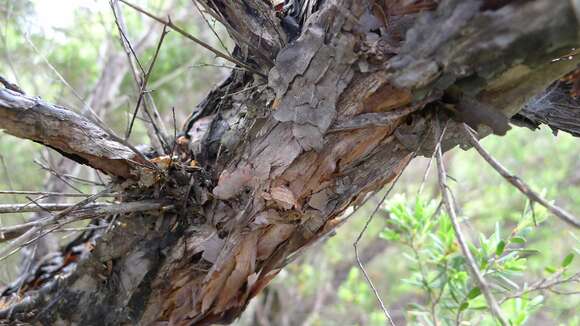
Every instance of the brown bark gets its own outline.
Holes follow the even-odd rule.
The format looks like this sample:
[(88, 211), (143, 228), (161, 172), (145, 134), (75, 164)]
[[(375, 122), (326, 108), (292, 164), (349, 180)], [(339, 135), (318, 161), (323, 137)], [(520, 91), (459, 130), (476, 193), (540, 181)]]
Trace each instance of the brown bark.
[[(184, 125), (190, 140), (189, 148), (181, 148), (184, 162), (177, 162), (155, 173), (154, 182), (123, 183), (123, 200), (160, 197), (173, 203), (177, 208), (160, 214), (134, 213), (122, 227), (102, 235), (89, 259), (80, 262), (75, 272), (63, 280), (26, 293), (27, 299), (4, 302), (10, 306), (0, 314), (4, 318), (68, 324), (98, 325), (141, 324), (199, 325), (230, 322), (243, 311), (248, 303), (294, 257), (344, 222), (340, 216), (348, 206), (357, 205), (368, 193), (387, 184), (397, 176), (414, 154), (430, 154), (435, 146), (429, 129), (437, 111), (441, 117), (471, 122), (483, 132), (502, 131), (503, 117), (512, 117), (529, 100), (576, 66), (578, 58), (552, 65), (549, 60), (578, 45), (578, 25), (573, 2), (544, 0), (503, 2), (482, 8), (482, 0), (448, 0), (426, 6), (408, 7), (400, 0), (381, 7), (382, 17), (373, 1), (327, 0), (307, 22), (299, 39), (288, 44), (274, 20), (272, 10), (261, 1), (249, 0), (238, 2), (222, 0), (200, 1), (228, 25), (239, 46), (238, 54), (259, 71), (269, 71), (268, 80), (238, 70), (211, 93)], [(15, 135), (42, 142), (116, 176), (128, 178), (135, 169), (133, 152), (108, 138), (93, 124), (89, 130), (98, 141), (71, 142), (80, 129), (64, 132), (50, 126), (41, 128), (55, 134), (34, 132), (33, 119), (28, 127), (14, 118), (15, 128), (0, 121), (0, 126)], [(87, 120), (29, 98), (0, 89), (0, 105), (0, 116), (16, 117), (13, 107), (20, 107), (19, 112), (48, 121), (58, 112), (73, 127)], [(460, 125), (451, 120), (444, 142), (444, 149), (466, 143)], [(190, 152), (199, 165), (196, 169), (187, 168)], [(255, 47), (258, 34), (265, 42), (263, 47)], [(37, 111), (38, 102), (49, 111)], [(431, 11), (415, 13), (416, 9), (427, 8)], [(103, 149), (113, 147), (114, 155)]]

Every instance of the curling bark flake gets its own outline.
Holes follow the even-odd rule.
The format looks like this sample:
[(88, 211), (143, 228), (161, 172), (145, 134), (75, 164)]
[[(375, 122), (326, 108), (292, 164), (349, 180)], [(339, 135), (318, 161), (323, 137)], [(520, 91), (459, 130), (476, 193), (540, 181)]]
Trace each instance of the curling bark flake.
[[(206, 97), (186, 123), (178, 146), (180, 159), (160, 180), (163, 184), (127, 189), (127, 196), (161, 196), (179, 207), (157, 214), (133, 214), (123, 229), (116, 228), (98, 240), (93, 254), (74, 273), (55, 288), (38, 291), (32, 304), (14, 310), (10, 317), (52, 323), (174, 325), (201, 325), (230, 322), (241, 314), (251, 300), (295, 257), (343, 223), (342, 213), (351, 205), (358, 205), (371, 192), (382, 188), (399, 174), (415, 154), (431, 155), (435, 144), (430, 127), (437, 111), (443, 120), (455, 114), (445, 106), (464, 105), (463, 98), (485, 105), (508, 118), (520, 110), (525, 102), (578, 65), (578, 58), (550, 65), (550, 59), (578, 45), (578, 23), (572, 2), (547, 0), (503, 2), (488, 9), (478, 0), (413, 1), (327, 0), (306, 21), (297, 40), (289, 40), (270, 5), (260, 0), (199, 0), (204, 7), (222, 20), (238, 46), (238, 55), (268, 75), (268, 80), (238, 70)], [(460, 123), (450, 120), (443, 146), (444, 150), (466, 142)], [(37, 315), (26, 313), (47, 302), (53, 303), (50, 312)], [(482, 133), (494, 131), (483, 118), (475, 121)], [(102, 262), (112, 263), (112, 269), (102, 270)], [(456, 96), (447, 102), (451, 88)]]

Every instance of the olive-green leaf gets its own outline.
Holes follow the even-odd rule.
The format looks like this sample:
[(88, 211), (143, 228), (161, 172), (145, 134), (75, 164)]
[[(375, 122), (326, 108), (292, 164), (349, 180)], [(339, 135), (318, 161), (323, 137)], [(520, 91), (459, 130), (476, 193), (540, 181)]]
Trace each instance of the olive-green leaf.
[(502, 255), (504, 251), (506, 246), (506, 242), (503, 240), (501, 240), (498, 244), (496, 248), (496, 254), (497, 256), (501, 256)]
[(572, 253), (571, 253), (567, 255), (562, 262), (562, 267), (566, 268), (567, 267), (571, 264), (574, 258), (574, 254)]
[(477, 297), (481, 294), (481, 289), (479, 287), (475, 287), (469, 292), (467, 296), (469, 299), (473, 299)]

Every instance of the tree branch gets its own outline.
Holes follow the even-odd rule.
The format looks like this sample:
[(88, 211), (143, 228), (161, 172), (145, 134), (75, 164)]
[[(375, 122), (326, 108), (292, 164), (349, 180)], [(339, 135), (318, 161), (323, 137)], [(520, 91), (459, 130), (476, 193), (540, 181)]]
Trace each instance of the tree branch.
[(546, 209), (566, 223), (576, 228), (580, 228), (580, 223), (572, 214), (557, 206), (552, 204), (542, 197), (536, 192), (531, 189), (527, 183), (517, 176), (512, 174), (488, 153), (481, 145), (469, 127), (464, 125), (465, 131), (471, 144), (485, 161), (491, 165), (502, 177), (526, 196), (533, 202), (536, 202), (545, 207)]
[[(177, 325), (224, 323), (233, 321), (254, 297), (294, 258), (344, 222), (343, 214), (349, 206), (358, 204), (370, 193), (395, 180), (431, 128), (433, 107), (420, 105), (413, 114), (404, 109), (422, 102), (444, 101), (450, 87), (511, 117), (525, 102), (575, 65), (573, 61), (547, 66), (556, 53), (578, 45), (577, 24), (570, 1), (513, 1), (498, 9), (482, 9), (479, 0), (443, 0), (434, 12), (413, 13), (384, 23), (369, 10), (374, 1), (326, 0), (302, 28), (301, 36), (278, 51), (276, 31), (271, 33), (273, 65), (246, 43), (260, 44), (260, 38), (247, 37), (264, 26), (279, 26), (265, 18), (275, 15), (264, 0), (225, 1), (211, 0), (199, 2), (208, 10), (239, 33), (237, 41), (245, 62), (258, 63), (257, 71), (268, 72), (268, 87), (245, 72), (237, 70), (202, 102), (185, 125), (179, 154), (196, 172), (178, 168), (172, 169), (151, 189), (139, 189), (139, 198), (163, 196), (187, 209), (126, 219), (125, 228), (113, 230), (97, 243), (94, 254), (61, 285), (32, 292), (46, 294), (46, 301), (37, 300), (35, 308), (50, 302), (49, 313), (29, 314), (30, 306), (15, 317), (53, 324), (61, 319), (80, 320), (85, 324), (166, 323)], [(467, 142), (460, 123), (451, 123), (440, 151)], [(422, 150), (430, 156), (438, 141), (432, 140)], [(380, 124), (371, 122), (371, 113), (381, 113)], [(110, 272), (103, 271), (103, 261), (114, 265)], [(381, 114), (395, 110), (401, 115)]]
[(190, 40), (198, 44), (204, 48), (215, 54), (216, 56), (231, 62), (263, 77), (266, 77), (266, 75), (245, 63), (225, 53), (214, 48), (205, 42), (187, 32), (183, 29), (172, 22), (171, 19), (166, 20), (162, 18), (158, 17), (139, 7), (124, 0), (119, 0), (131, 8), (168, 27)]
[[(472, 276), (480, 288), (487, 302), (489, 308), (494, 317), (500, 322), (502, 326), (508, 326), (509, 324), (505, 318), (486, 281), (479, 270), (478, 266), (473, 257), (459, 225), (454, 204), (454, 200), (451, 197), (450, 191), (446, 182), (447, 176), (443, 162), (441, 146), (437, 146), (436, 158), (438, 169), (438, 178), (443, 199), (458, 242), (462, 252), (466, 259), (466, 261)], [(439, 134), (435, 137), (439, 139)], [(440, 131), (436, 130), (437, 134)]]
[[(138, 202), (128, 202), (116, 204), (97, 204), (87, 205), (68, 214), (60, 224), (67, 224), (76, 221), (109, 215), (158, 210), (164, 207), (163, 203), (152, 201), (142, 201)], [(47, 218), (16, 225), (4, 227), (0, 227), (0, 233), (5, 233), (9, 234), (7, 240), (13, 239), (15, 235), (19, 235), (36, 226), (47, 226), (59, 222), (59, 218), (52, 217)], [(47, 204), (43, 203), (39, 207), (33, 206), (29, 206), (20, 211), (13, 209), (22, 208), (23, 205), (0, 205), (0, 213), (12, 212), (41, 211), (60, 211), (76, 206), (73, 204)], [(3, 238), (0, 242), (6, 241)]]
[(144, 165), (149, 163), (138, 156), (133, 150), (117, 140), (95, 123), (71, 111), (45, 102), (39, 99), (27, 96), (5, 89), (0, 89), (0, 128), (6, 132), (17, 137), (32, 140), (54, 149), (71, 159), (81, 164), (85, 164), (111, 175), (126, 178), (136, 178), (139, 174), (139, 169)]

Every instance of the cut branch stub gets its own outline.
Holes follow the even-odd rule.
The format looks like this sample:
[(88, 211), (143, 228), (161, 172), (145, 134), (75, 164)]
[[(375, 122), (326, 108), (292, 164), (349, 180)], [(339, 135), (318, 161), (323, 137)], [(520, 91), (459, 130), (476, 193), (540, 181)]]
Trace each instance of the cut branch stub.
[(139, 170), (146, 162), (127, 146), (118, 141), (115, 137), (90, 120), (64, 108), (49, 104), (39, 99), (27, 96), (5, 89), (0, 89), (0, 128), (7, 133), (20, 138), (28, 139), (54, 149), (63, 155), (79, 163), (88, 165), (110, 175), (125, 178), (136, 178), (139, 174)]

